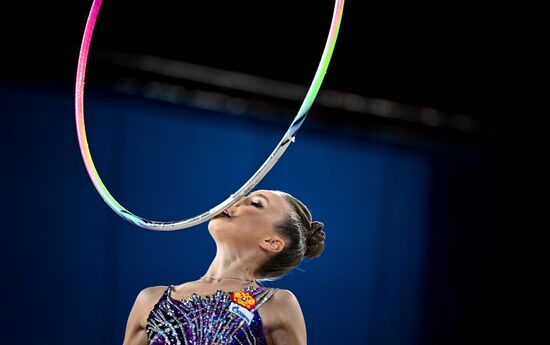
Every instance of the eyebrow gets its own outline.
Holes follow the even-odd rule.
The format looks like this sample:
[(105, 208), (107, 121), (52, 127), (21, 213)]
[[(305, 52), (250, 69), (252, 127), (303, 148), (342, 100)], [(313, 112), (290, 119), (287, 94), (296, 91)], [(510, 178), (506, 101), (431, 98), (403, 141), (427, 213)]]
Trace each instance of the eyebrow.
[(255, 196), (262, 197), (266, 200), (269, 205), (269, 199), (264, 195), (260, 193), (256, 193), (258, 194), (254, 194), (253, 197)]

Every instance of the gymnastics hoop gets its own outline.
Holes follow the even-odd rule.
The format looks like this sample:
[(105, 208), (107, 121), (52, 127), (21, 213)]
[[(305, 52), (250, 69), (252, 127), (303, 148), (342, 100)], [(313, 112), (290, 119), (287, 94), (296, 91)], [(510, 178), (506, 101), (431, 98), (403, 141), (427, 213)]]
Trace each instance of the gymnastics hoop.
[(342, 17), (344, 0), (335, 0), (335, 6), (329, 33), (322, 56), (311, 85), (301, 106), (296, 116), (281, 140), (267, 159), (248, 181), (239, 189), (225, 200), (208, 211), (194, 217), (178, 221), (153, 221), (142, 218), (130, 212), (117, 202), (104, 185), (94, 165), (88, 145), (84, 120), (84, 91), (85, 75), (88, 53), (93, 31), (102, 0), (94, 0), (86, 25), (80, 51), (77, 72), (75, 95), (75, 112), (77, 133), (81, 154), (88, 173), (96, 189), (109, 207), (124, 219), (142, 228), (159, 231), (172, 231), (187, 228), (205, 222), (230, 207), (257, 185), (276, 163), (288, 147), (290, 143), (295, 141), (295, 135), (305, 119), (319, 90), (330, 61), (336, 41)]

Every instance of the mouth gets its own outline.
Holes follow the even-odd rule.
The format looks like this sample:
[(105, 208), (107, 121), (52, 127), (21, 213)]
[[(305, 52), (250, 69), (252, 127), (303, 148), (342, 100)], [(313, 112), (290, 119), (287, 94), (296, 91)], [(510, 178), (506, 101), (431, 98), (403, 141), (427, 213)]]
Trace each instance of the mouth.
[(220, 217), (224, 217), (231, 218), (231, 216), (230, 216), (228, 211), (226, 210), (224, 211), (223, 212), (218, 214), (216, 217), (216, 218)]

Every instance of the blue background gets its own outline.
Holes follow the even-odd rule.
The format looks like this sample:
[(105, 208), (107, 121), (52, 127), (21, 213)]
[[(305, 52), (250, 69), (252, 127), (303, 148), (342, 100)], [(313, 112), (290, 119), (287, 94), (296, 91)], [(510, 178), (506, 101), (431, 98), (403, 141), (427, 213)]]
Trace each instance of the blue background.
[[(326, 249), (320, 258), (306, 261), (281, 280), (263, 284), (290, 290), (297, 296), (305, 316), (309, 344), (457, 344), (478, 330), (483, 266), (484, 201), (490, 200), (484, 183), (496, 173), (480, 149), (402, 137), (361, 132), (346, 127), (328, 128), (308, 118), (295, 141), (257, 188), (285, 190), (307, 203), (315, 219), (325, 223)], [(128, 314), (138, 292), (147, 286), (177, 284), (197, 279), (205, 273), (215, 254), (215, 244), (208, 233), (206, 224), (169, 234), (143, 230), (121, 219), (104, 203), (90, 181), (81, 158), (75, 128), (72, 89), (49, 85), (1, 87), (0, 99), (2, 112), (3, 197), (3, 277), (8, 281), (6, 294), (7, 344), (122, 344)], [(129, 210), (147, 219), (174, 220), (194, 216), (220, 202), (240, 187), (265, 160), (285, 131), (288, 124), (250, 119), (121, 95), (96, 87), (86, 91), (86, 128), (92, 156), (100, 176), (112, 195)]]

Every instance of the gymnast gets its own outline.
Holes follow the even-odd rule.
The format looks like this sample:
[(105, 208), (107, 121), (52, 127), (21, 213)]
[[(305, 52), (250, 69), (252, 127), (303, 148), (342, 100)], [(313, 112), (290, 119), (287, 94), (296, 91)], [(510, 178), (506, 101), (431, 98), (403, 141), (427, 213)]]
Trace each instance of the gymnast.
[(323, 223), (312, 220), (311, 213), (303, 203), (288, 193), (274, 190), (259, 190), (240, 200), (228, 209), (211, 219), (208, 225), (209, 232), (216, 244), (216, 254), (206, 273), (198, 279), (177, 285), (146, 287), (138, 294), (128, 317), (123, 345), (222, 344), (284, 344), (307, 345), (305, 321), (297, 297), (289, 290), (259, 285), (260, 281), (271, 281), (279, 279), (299, 265), (305, 257), (312, 259), (320, 256), (324, 249), (325, 232)]

